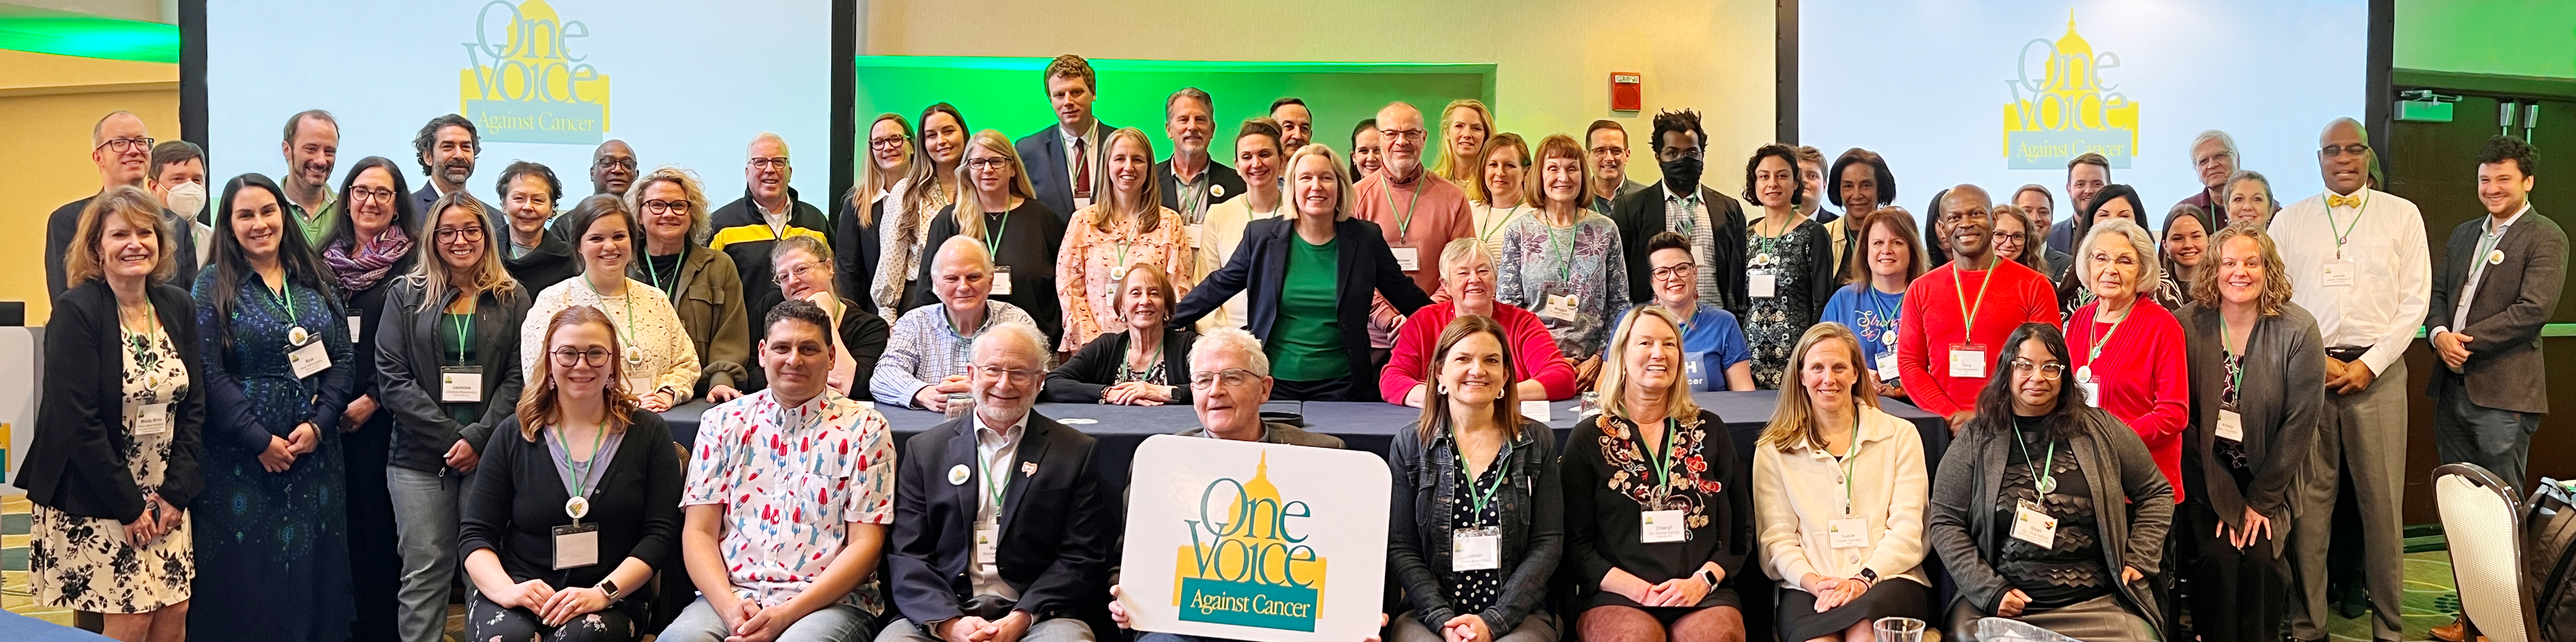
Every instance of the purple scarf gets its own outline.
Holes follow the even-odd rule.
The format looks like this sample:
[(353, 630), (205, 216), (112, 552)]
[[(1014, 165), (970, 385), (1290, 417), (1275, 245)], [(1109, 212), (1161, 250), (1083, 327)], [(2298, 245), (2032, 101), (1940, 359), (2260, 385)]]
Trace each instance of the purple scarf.
[(323, 259), (332, 270), (341, 292), (351, 293), (367, 289), (381, 281), (388, 273), (392, 266), (411, 251), (414, 242), (396, 225), (374, 240), (361, 242), (354, 257), (349, 251), (350, 241), (334, 242), (324, 253)]

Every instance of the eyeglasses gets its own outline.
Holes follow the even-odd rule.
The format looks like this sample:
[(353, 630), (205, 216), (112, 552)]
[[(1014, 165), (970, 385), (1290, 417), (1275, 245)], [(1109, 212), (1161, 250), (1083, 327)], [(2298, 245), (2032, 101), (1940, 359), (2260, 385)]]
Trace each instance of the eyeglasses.
[(819, 267), (814, 263), (806, 263), (797, 265), (791, 268), (780, 270), (774, 276), (774, 281), (783, 286), (792, 278), (802, 278)]
[(2042, 364), (2035, 364), (2027, 359), (2018, 358), (2009, 363), (2017, 374), (2028, 374), (2036, 372), (2039, 377), (2044, 380), (2058, 380), (2062, 375), (2065, 368), (2063, 364), (2055, 362), (2050, 362)]
[(2335, 146), (2329, 145), (2322, 148), (2319, 153), (2321, 157), (2362, 156), (2370, 152), (2371, 148), (2365, 144), (2354, 144), (2343, 146)]
[(611, 352), (605, 348), (596, 347), (581, 351), (576, 351), (569, 348), (561, 348), (551, 351), (554, 364), (559, 367), (571, 367), (585, 363), (592, 367), (603, 367), (608, 365)]
[(690, 201), (682, 200), (657, 200), (645, 200), (641, 205), (646, 212), (655, 213), (687, 213), (691, 205)]
[(907, 140), (904, 136), (891, 136), (874, 138), (869, 141), (869, 145), (871, 149), (883, 151), (897, 149)]
[(1674, 279), (1688, 279), (1695, 275), (1696, 265), (1688, 262), (1674, 265), (1652, 269), (1652, 279), (1659, 281)]
[(1006, 369), (995, 366), (975, 366), (976, 371), (985, 379), (999, 379), (1006, 380), (1010, 383), (1024, 385), (1034, 382), (1039, 376), (1039, 371), (1019, 369)]
[(485, 234), (485, 229), (479, 226), (459, 228), (440, 228), (435, 231), (435, 238), (440, 242), (448, 242), (461, 238), (467, 241), (479, 241), (483, 239)]
[(1194, 389), (1203, 390), (1212, 388), (1220, 382), (1229, 387), (1243, 386), (1252, 381), (1257, 377), (1265, 377), (1243, 368), (1229, 368), (1224, 370), (1209, 372), (1194, 372), (1189, 379), (1189, 386)]
[(99, 143), (94, 149), (104, 148), (117, 153), (128, 153), (140, 151), (148, 151), (155, 143), (155, 139), (148, 137), (129, 137), (110, 139)]
[(2135, 256), (2127, 255), (2123, 255), (2116, 258), (2102, 254), (2095, 254), (2092, 258), (2093, 263), (2109, 263), (2123, 267), (2134, 267), (2140, 263)]
[(978, 170), (989, 169), (999, 169), (1008, 166), (1009, 159), (998, 157), (966, 159), (965, 163), (969, 168)]
[(602, 158), (595, 160), (594, 167), (599, 168), (617, 168), (632, 171), (636, 169), (637, 165), (636, 161), (630, 158), (626, 159), (618, 159)]
[(764, 158), (754, 158), (749, 161), (749, 166), (755, 169), (784, 169), (788, 167), (788, 157), (766, 157)]
[(349, 200), (356, 201), (390, 202), (399, 195), (391, 189), (361, 187), (353, 187), (349, 189)]
[(2017, 243), (2022, 242), (2026, 240), (2026, 235), (2021, 232), (2006, 232), (1999, 231), (1991, 233), (1993, 240), (2000, 242), (2009, 241)]
[(1402, 130), (1392, 129), (1380, 129), (1381, 137), (1389, 142), (1400, 140), (1422, 141), (1427, 139), (1427, 131), (1420, 129), (1406, 129)]
[(1613, 147), (1606, 146), (1602, 147), (1596, 147), (1589, 150), (1592, 155), (1606, 157), (1623, 158), (1630, 155), (1630, 150), (1623, 147)]
[(1695, 147), (1688, 149), (1666, 149), (1659, 151), (1657, 156), (1659, 160), (1668, 162), (1678, 160), (1685, 157), (1696, 159), (1703, 158), (1705, 153), (1704, 149)]

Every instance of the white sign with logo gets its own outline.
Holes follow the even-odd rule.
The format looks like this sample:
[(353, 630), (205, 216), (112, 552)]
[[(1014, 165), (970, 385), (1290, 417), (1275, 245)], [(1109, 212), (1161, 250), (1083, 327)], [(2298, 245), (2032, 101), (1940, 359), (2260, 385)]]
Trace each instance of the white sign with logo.
[(1390, 481), (1384, 459), (1366, 452), (1164, 435), (1149, 437), (1135, 452), (1128, 501), (1120, 602), (1136, 630), (1266, 642), (1349, 642), (1377, 634), (1384, 582)]

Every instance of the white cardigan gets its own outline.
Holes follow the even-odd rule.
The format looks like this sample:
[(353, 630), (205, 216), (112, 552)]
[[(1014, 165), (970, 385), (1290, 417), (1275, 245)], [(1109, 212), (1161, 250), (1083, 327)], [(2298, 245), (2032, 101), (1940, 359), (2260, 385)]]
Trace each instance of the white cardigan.
[[(610, 319), (620, 342), (642, 347), (644, 362), (641, 367), (629, 367), (620, 354), (613, 360), (627, 393), (639, 397), (662, 391), (672, 392), (675, 405), (691, 401), (701, 368), (699, 356), (667, 296), (660, 289), (628, 277), (623, 296), (602, 297), (592, 291), (583, 275), (576, 274), (538, 293), (521, 329), (523, 371), (532, 382), (540, 375), (534, 371), (537, 360), (547, 354), (545, 343), (547, 325), (557, 313), (576, 305), (595, 306)], [(627, 317), (631, 308), (634, 318)]]
[[(1771, 443), (1755, 444), (1753, 483), (1759, 535), (1768, 574), (1790, 588), (1804, 590), (1798, 583), (1809, 572), (1836, 579), (1858, 577), (1862, 568), (1875, 569), (1881, 582), (1899, 576), (1930, 586), (1920, 567), (1927, 553), (1925, 514), (1930, 487), (1923, 446), (1914, 425), (1875, 408), (1861, 408), (1859, 450), (1853, 454), (1850, 516), (1842, 515), (1844, 463), (1822, 450), (1805, 446), (1787, 454)], [(1831, 548), (1828, 526), (1833, 519), (1865, 519), (1866, 547)]]

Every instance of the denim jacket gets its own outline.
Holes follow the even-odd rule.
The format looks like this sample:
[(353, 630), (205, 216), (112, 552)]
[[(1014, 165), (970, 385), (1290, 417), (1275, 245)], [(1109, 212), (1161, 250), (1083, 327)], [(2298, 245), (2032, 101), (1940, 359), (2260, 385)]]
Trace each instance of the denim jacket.
[[(1391, 479), (1389, 574), (1420, 622), (1435, 631), (1456, 614), (1449, 597), (1454, 586), (1450, 568), (1450, 511), (1456, 508), (1457, 459), (1452, 438), (1443, 430), (1427, 445), (1417, 438), (1418, 422), (1398, 431), (1388, 457)], [(1501, 559), (1505, 565), (1504, 584), (1495, 605), (1479, 614), (1497, 638), (1510, 633), (1542, 602), (1563, 550), (1562, 497), (1553, 432), (1546, 425), (1526, 420), (1503, 454), (1508, 457), (1509, 481), (1494, 497), (1501, 520)]]

